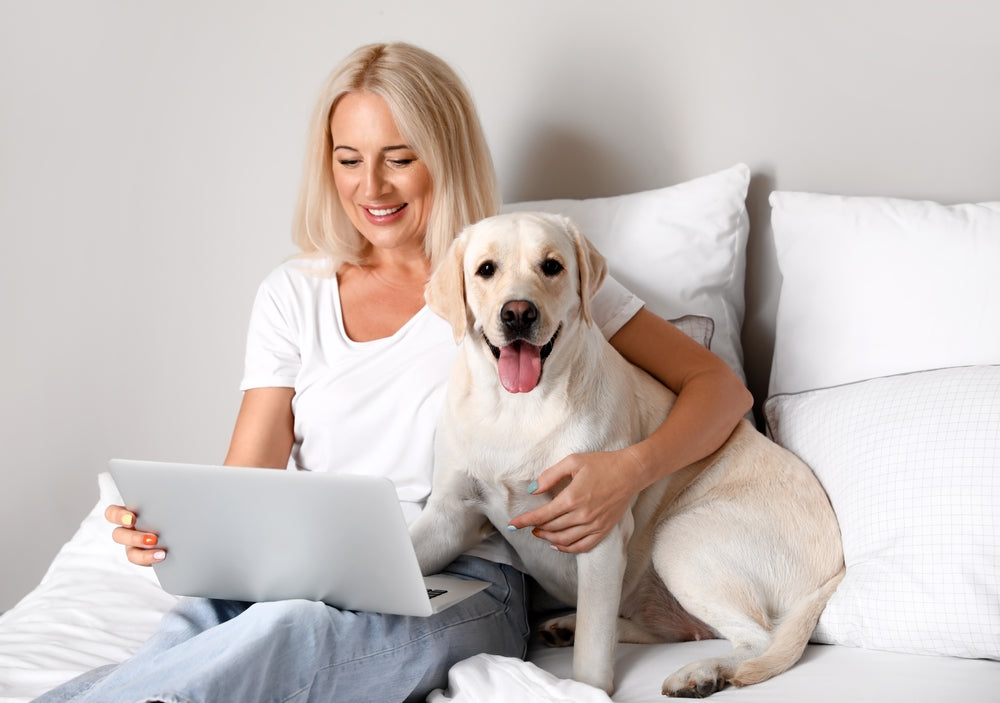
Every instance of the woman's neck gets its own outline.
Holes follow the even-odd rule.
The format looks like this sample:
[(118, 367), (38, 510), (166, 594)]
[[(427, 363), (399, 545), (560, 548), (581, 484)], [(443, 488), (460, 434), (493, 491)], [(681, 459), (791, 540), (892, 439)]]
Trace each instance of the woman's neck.
[(397, 257), (384, 255), (370, 258), (364, 266), (346, 265), (337, 273), (344, 327), (349, 338), (357, 342), (371, 341), (391, 336), (397, 332), (418, 312), (424, 307), (424, 289), (430, 274), (430, 266), (425, 257)]

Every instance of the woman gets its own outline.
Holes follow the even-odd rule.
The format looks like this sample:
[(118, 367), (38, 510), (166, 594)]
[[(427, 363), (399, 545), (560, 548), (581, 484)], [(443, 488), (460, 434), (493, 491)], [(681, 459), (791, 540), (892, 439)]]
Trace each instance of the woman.
[[(382, 474), (393, 479), (409, 520), (417, 514), (430, 489), (432, 437), (455, 347), (448, 325), (424, 307), (423, 290), (431, 272), (461, 227), (498, 211), (498, 190), (490, 156), (471, 99), (453, 71), (437, 57), (405, 44), (367, 46), (353, 52), (330, 76), (312, 120), (304, 177), (295, 216), (294, 239), (304, 254), (280, 266), (261, 284), (251, 317), (241, 406), (225, 463), (233, 465), (284, 468), (292, 461), (300, 469)], [(523, 657), (527, 634), (524, 582), (501, 542), (460, 557), (448, 571), (494, 584), (482, 593), (429, 619), (347, 612), (303, 601), (254, 604), (184, 598), (135, 656), (119, 667), (89, 673), (39, 700), (151, 700), (419, 700), (445, 683), (450, 664), (480, 651)], [(619, 452), (574, 455), (545, 471), (537, 482), (539, 492), (573, 477), (556, 499), (514, 521), (515, 526), (536, 525), (538, 537), (567, 552), (588, 551), (621, 518), (637, 490), (717, 449), (749, 407), (750, 395), (725, 364), (645, 309), (637, 299), (611, 280), (595, 300), (595, 318), (620, 352), (679, 394), (670, 418), (647, 440)], [(135, 515), (118, 505), (105, 512), (132, 563), (148, 565), (167, 557), (152, 534), (134, 530)]]

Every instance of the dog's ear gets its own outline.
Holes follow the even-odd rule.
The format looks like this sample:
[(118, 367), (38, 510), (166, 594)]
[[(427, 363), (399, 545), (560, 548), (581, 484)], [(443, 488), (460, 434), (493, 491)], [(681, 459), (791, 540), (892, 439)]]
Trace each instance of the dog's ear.
[(425, 299), (429, 307), (452, 326), (456, 343), (461, 342), (467, 332), (468, 318), (465, 301), (464, 269), (463, 264), (466, 238), (459, 236), (452, 242), (443, 259), (433, 273), (425, 289)]
[(608, 273), (606, 259), (586, 237), (582, 235), (574, 223), (567, 218), (565, 224), (573, 239), (576, 252), (579, 274), (579, 289), (581, 300), (581, 311), (584, 322), (589, 325), (593, 322), (591, 311), (591, 301), (604, 281)]

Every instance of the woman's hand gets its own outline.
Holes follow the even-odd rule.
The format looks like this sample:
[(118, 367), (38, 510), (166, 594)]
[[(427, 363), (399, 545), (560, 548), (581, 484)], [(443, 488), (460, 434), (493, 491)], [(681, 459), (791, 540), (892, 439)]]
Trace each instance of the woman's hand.
[(105, 510), (105, 517), (108, 521), (117, 526), (112, 533), (112, 537), (115, 542), (125, 546), (127, 559), (132, 563), (143, 566), (148, 566), (163, 560), (166, 555), (165, 550), (157, 547), (158, 537), (155, 533), (136, 531), (135, 526), (136, 515), (123, 506), (111, 505)]
[(620, 451), (573, 454), (541, 473), (536, 483), (525, 488), (528, 493), (543, 493), (568, 480), (567, 484), (557, 496), (543, 506), (513, 518), (509, 524), (516, 529), (533, 526), (533, 535), (548, 542), (558, 551), (577, 553), (588, 551), (597, 545), (622, 518), (631, 505), (632, 500), (641, 488), (642, 468), (630, 447)]

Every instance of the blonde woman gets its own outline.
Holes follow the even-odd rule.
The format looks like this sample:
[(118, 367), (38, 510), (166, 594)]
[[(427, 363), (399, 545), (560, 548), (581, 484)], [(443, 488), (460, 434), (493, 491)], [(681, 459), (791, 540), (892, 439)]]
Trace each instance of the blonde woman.
[[(279, 266), (260, 286), (251, 317), (241, 406), (225, 462), (232, 465), (380, 474), (392, 478), (408, 520), (418, 513), (431, 488), (433, 433), (455, 349), (449, 326), (424, 306), (423, 289), (433, 268), (461, 227), (498, 211), (498, 190), (489, 151), (468, 93), (453, 71), (435, 55), (406, 44), (381, 44), (358, 48), (330, 75), (314, 114), (292, 236), (303, 254)], [(127, 662), (83, 675), (39, 700), (113, 701), (266, 700), (297, 701), (369, 700), (381, 701), (423, 700), (431, 690), (445, 685), (450, 665), (479, 651), (523, 657), (528, 633), (524, 578), (502, 540), (490, 540), (450, 565), (449, 572), (491, 582), (491, 588), (435, 616), (419, 618), (339, 611), (323, 604), (301, 601), (254, 604), (192, 598), (182, 600), (147, 643)], [(570, 456), (540, 477), (540, 491), (570, 476), (570, 486), (550, 503), (517, 519), (560, 550), (587, 551), (618, 521), (638, 489), (718, 448), (750, 405), (750, 395), (726, 365), (646, 310), (630, 293), (611, 280), (596, 297), (593, 317), (620, 351), (680, 394), (669, 420), (649, 439), (624, 451)], [(155, 544), (157, 535), (134, 530), (135, 515), (114, 505), (105, 514), (131, 562), (147, 565), (170, 556)]]

